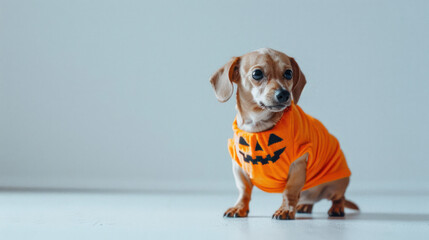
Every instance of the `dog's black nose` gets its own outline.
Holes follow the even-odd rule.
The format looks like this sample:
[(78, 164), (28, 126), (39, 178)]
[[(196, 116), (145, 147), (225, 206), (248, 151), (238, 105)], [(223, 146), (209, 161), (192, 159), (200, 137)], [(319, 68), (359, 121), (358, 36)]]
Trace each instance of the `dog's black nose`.
[(276, 89), (275, 96), (276, 98), (279, 103), (284, 103), (288, 101), (290, 97), (290, 95), (289, 91), (282, 89), (278, 89), (277, 91)]

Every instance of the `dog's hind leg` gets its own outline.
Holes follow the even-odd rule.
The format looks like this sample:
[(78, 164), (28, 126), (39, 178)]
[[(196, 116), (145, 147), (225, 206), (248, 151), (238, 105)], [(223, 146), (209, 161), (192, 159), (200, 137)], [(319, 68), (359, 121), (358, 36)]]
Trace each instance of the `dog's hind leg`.
[(327, 199), (332, 201), (332, 206), (328, 212), (329, 216), (335, 217), (333, 216), (339, 217), (344, 216), (344, 207), (348, 207), (354, 209), (359, 209), (356, 205), (349, 201), (345, 200), (344, 195), (349, 182), (349, 178), (348, 177), (324, 183), (311, 188), (301, 192), (300, 198), (298, 203), (297, 210), (298, 213), (312, 213), (313, 205), (322, 199)]
[(345, 216), (344, 209), (345, 200), (344, 196), (343, 196), (338, 199), (332, 200), (332, 205), (328, 212), (328, 215), (331, 217), (343, 217)]
[(345, 215), (344, 209), (346, 201), (344, 195), (347, 187), (349, 183), (349, 179), (348, 177), (337, 180), (328, 183), (323, 193), (323, 198), (325, 198), (332, 201), (332, 205), (327, 214), (331, 217), (344, 217)]

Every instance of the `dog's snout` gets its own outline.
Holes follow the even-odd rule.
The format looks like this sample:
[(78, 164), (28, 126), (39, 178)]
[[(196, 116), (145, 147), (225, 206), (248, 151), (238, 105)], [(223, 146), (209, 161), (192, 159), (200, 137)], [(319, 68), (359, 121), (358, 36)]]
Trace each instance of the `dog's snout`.
[(286, 90), (282, 89), (278, 89), (277, 91), (276, 89), (275, 96), (276, 100), (280, 103), (286, 103), (290, 98), (290, 92)]

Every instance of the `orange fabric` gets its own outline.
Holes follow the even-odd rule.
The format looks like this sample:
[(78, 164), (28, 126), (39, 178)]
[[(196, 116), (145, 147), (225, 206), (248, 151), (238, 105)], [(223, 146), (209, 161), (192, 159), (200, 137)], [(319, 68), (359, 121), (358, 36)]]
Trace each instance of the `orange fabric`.
[(278, 193), (283, 192), (286, 185), (289, 168), (293, 161), (305, 153), (309, 154), (307, 166), (306, 182), (303, 188), (305, 190), (323, 183), (347, 177), (351, 175), (344, 156), (337, 139), (332, 135), (328, 131), (318, 120), (304, 113), (300, 107), (292, 103), (290, 107), (286, 109), (281, 119), (272, 129), (262, 132), (254, 133), (250, 133), (240, 130), (237, 126), (237, 119), (233, 122), (234, 137), (228, 141), (229, 151), (233, 160), (235, 160), (244, 171), (248, 173), (253, 184), (262, 190), (267, 192)]

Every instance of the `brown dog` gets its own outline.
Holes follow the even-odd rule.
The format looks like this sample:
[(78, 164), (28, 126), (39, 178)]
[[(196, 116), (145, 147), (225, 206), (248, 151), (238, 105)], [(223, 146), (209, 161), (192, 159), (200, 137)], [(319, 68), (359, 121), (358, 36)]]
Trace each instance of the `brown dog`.
[[(223, 216), (230, 217), (244, 217), (248, 215), (252, 189), (254, 185), (267, 192), (283, 192), (283, 201), (279, 209), (274, 213), (273, 218), (280, 219), (295, 219), (295, 212), (306, 213), (311, 213), (313, 204), (322, 199), (332, 200), (332, 206), (328, 212), (329, 216), (344, 216), (344, 207), (359, 209), (355, 204), (345, 199), (344, 195), (349, 182), (350, 173), (337, 140), (323, 126), (320, 122), (303, 112), (297, 104), (306, 82), (305, 78), (295, 60), (283, 53), (267, 48), (251, 52), (240, 57), (234, 57), (211, 77), (210, 81), (217, 97), (220, 102), (226, 102), (233, 94), (233, 83), (237, 84), (237, 115), (233, 127), (235, 133), (229, 144), (230, 152), (233, 159), (233, 170), (236, 183), (239, 193), (239, 197), (234, 207), (229, 208)], [(272, 149), (275, 144), (279, 144), (278, 149)], [(261, 156), (260, 152), (267, 153)]]

